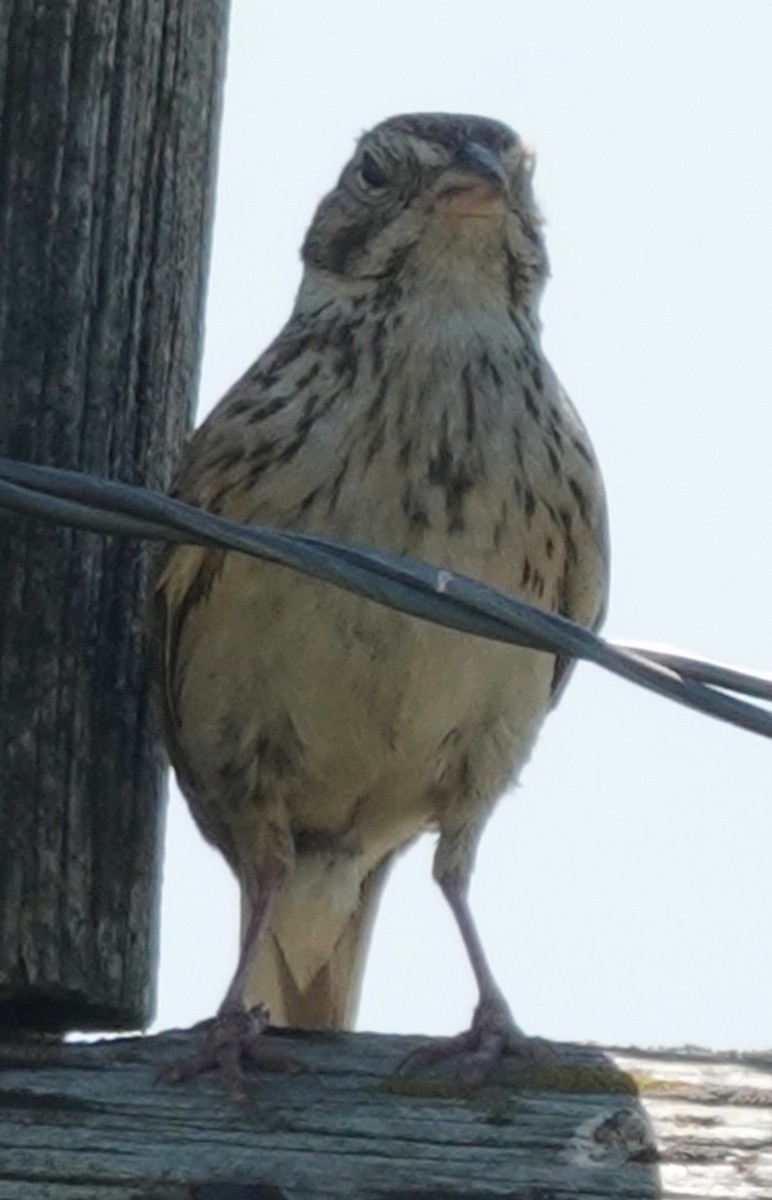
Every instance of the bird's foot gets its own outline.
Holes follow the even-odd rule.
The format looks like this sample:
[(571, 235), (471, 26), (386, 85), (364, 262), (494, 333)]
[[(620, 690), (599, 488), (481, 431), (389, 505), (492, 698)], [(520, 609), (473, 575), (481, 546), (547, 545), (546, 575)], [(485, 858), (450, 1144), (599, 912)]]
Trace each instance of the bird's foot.
[(543, 1039), (530, 1037), (521, 1031), (515, 1022), (503, 997), (494, 995), (481, 999), (476, 1008), (470, 1029), (452, 1037), (431, 1040), (420, 1045), (406, 1057), (400, 1069), (432, 1065), (452, 1059), (458, 1059), (457, 1078), (465, 1085), (478, 1086), (508, 1058), (517, 1059), (523, 1064), (553, 1063), (558, 1056), (551, 1044)]
[(262, 1069), (277, 1071), (302, 1071), (302, 1065), (270, 1042), (265, 1033), (269, 1022), (269, 1015), (266, 1006), (261, 1004), (248, 1011), (241, 1008), (230, 1009), (219, 1012), (213, 1019), (203, 1022), (200, 1027), (205, 1030), (204, 1043), (201, 1050), (179, 1061), (161, 1073), (160, 1079), (165, 1082), (180, 1082), (209, 1071), (217, 1072), (232, 1100), (242, 1104), (249, 1102), (250, 1094), (246, 1065), (256, 1065)]

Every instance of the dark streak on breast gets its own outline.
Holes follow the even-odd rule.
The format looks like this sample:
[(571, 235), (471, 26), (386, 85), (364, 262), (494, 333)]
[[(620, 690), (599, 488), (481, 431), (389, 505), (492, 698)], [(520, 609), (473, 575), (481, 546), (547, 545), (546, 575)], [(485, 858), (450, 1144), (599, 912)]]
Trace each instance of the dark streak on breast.
[(389, 374), (385, 373), (380, 380), (374, 397), (367, 411), (367, 415), (368, 421), (374, 421), (380, 416), (384, 405), (389, 385)]
[(285, 407), (289, 400), (288, 396), (277, 396), (265, 404), (254, 408), (247, 419), (247, 425), (252, 426), (258, 424), (274, 415)]
[(349, 455), (347, 454), (344, 458), (333, 481), (328, 502), (328, 513), (331, 515), (336, 508), (343, 482), (348, 471), (349, 463)]
[(540, 410), (530, 390), (527, 385), (523, 385), (523, 395), (526, 409), (533, 419), (538, 423), (540, 419)]
[(571, 437), (571, 443), (579, 454), (589, 465), (594, 466), (594, 460), (592, 454), (582, 440), (577, 437)]
[(474, 479), (468, 467), (463, 459), (457, 459), (452, 452), (448, 434), (447, 413), (443, 413), (439, 440), (435, 453), (430, 459), (428, 467), (428, 479), (430, 483), (444, 489), (446, 510), (448, 518), (447, 528), (449, 532), (458, 532), (464, 529), (463, 506), (465, 495), (473, 485)]
[(407, 483), (403, 487), (400, 499), (402, 511), (407, 518), (412, 528), (417, 529), (424, 529), (428, 527), (429, 523), (428, 515), (424, 506), (417, 496), (411, 484)]
[(574, 478), (570, 478), (568, 482), (572, 494), (576, 502), (582, 520), (589, 525), (589, 507), (586, 495), (580, 484)]
[(547, 444), (545, 445), (551, 468), (556, 477), (560, 477), (562, 472), (560, 460), (558, 455), (551, 445)]

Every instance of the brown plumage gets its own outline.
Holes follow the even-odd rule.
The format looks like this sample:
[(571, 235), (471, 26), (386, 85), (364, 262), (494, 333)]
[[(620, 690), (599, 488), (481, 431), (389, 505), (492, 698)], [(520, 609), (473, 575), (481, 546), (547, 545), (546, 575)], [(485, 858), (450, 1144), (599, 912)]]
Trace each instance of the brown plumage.
[[(531, 195), (532, 156), (508, 127), (483, 118), (427, 114), (392, 118), (363, 137), (334, 190), (321, 202), (303, 245), (304, 274), (293, 313), (283, 331), (190, 439), (175, 484), (175, 496), (228, 517), (386, 547), (464, 572), (592, 627), (602, 619), (607, 581), (605, 504), (599, 472), (587, 436), (541, 350), (537, 307), (548, 270), (540, 219)], [(157, 575), (157, 622), (167, 743), (180, 783), (203, 834), (224, 853), (242, 888), (242, 951), (239, 968), (221, 1009), (219, 1037), (260, 1059), (267, 1043), (245, 1026), (244, 1008), (265, 1002), (275, 1023), (339, 1028), (353, 1021), (372, 920), (392, 856), (425, 830), (439, 831), (434, 873), (457, 918), (481, 991), (471, 1033), (452, 1047), (490, 1056), (525, 1044), (490, 974), (465, 901), (477, 840), (494, 803), (525, 763), (544, 717), (567, 677), (566, 665), (543, 653), (485, 642), (420, 622), (288, 570), (213, 549), (169, 547)], [(224, 1059), (212, 1045), (190, 1071)]]

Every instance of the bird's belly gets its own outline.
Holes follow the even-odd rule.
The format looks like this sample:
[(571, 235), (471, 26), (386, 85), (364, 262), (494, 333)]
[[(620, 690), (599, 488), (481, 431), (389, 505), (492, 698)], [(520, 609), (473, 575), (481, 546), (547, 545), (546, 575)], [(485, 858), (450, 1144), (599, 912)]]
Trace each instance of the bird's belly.
[(415, 620), (288, 570), (229, 555), (201, 611), (188, 617), (179, 659), (186, 664), (179, 688), (178, 711), (190, 772), (211, 803), (220, 804), (225, 779), (240, 804), (275, 813), (280, 807), (299, 850), (366, 852), (364, 869), (438, 819), (446, 792), (463, 784), (471, 791), (470, 806), (497, 792), (527, 755), (548, 701), (553, 665), (551, 656), (492, 643)]

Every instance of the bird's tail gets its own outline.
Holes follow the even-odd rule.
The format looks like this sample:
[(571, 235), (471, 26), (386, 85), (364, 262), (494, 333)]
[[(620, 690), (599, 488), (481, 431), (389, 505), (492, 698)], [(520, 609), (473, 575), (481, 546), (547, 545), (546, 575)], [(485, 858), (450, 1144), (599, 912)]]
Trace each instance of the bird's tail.
[(361, 884), (358, 902), (352, 911), (334, 920), (324, 913), (313, 896), (299, 900), (291, 895), (282, 897), (245, 988), (245, 1003), (249, 1008), (261, 1002), (268, 1006), (271, 1025), (313, 1029), (349, 1029), (353, 1027), (360, 997), (362, 978), (376, 913), (391, 863), (390, 855), (371, 871)]

